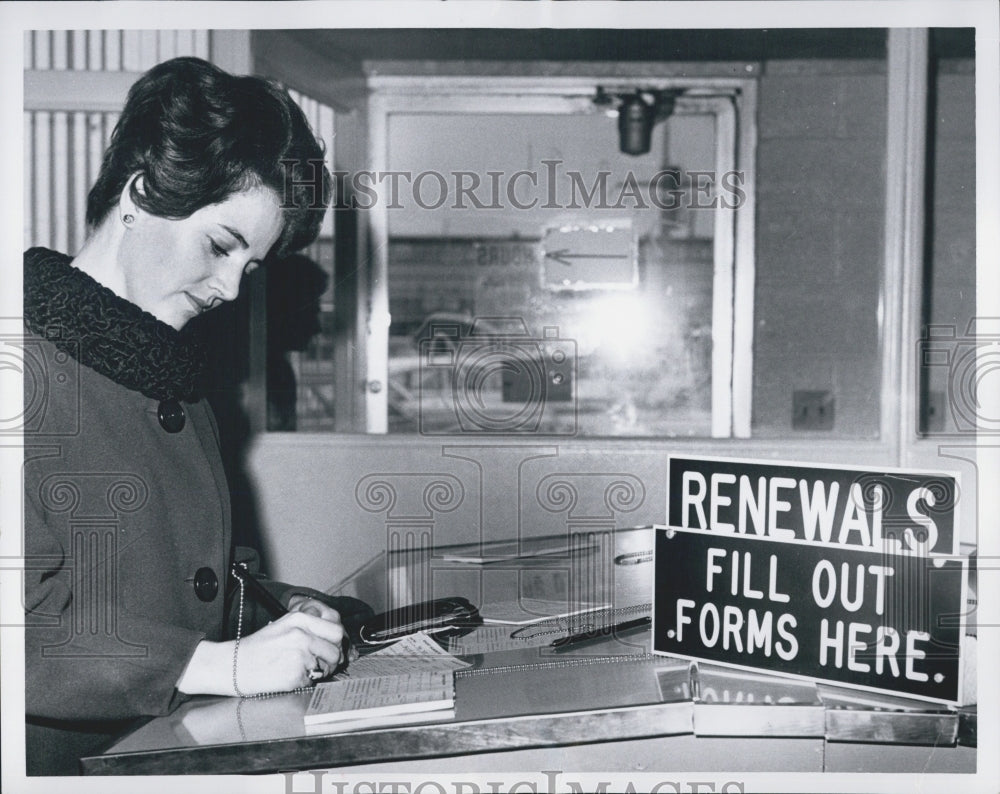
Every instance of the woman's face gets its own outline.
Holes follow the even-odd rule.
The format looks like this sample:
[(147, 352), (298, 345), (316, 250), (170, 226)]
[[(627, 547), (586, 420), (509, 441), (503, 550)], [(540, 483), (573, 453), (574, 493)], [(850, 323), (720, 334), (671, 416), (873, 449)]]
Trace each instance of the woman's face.
[(186, 218), (177, 220), (160, 217), (141, 210), (134, 212), (135, 219), (126, 230), (119, 252), (119, 262), (124, 279), (125, 298), (177, 330), (198, 314), (237, 298), (242, 277), (257, 267), (277, 240), (282, 230), (282, 217), (277, 196), (270, 189), (256, 188), (232, 195), (222, 202), (202, 208)]

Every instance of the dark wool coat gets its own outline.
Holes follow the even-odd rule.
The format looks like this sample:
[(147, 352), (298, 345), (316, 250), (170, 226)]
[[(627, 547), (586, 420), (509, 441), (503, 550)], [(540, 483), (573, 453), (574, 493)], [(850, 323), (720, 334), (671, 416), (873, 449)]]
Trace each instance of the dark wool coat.
[[(25, 645), (28, 774), (76, 774), (80, 755), (96, 751), (137, 716), (166, 714), (184, 698), (174, 688), (199, 641), (224, 639), (226, 574), (230, 561), (230, 505), (214, 419), (205, 399), (197, 399), (198, 354), (177, 332), (115, 295), (70, 265), (68, 257), (41, 248), (25, 253), (25, 460), (24, 465)], [(180, 404), (185, 420), (178, 432), (167, 432), (159, 411)], [(315, 592), (271, 583), (271, 588), (285, 603), (292, 592)]]

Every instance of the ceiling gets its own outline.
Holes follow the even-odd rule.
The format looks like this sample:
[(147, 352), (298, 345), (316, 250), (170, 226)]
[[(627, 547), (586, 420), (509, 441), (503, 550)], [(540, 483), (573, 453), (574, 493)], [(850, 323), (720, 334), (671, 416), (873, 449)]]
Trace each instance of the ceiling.
[[(347, 65), (379, 60), (576, 61), (714, 61), (726, 60), (755, 61), (785, 59), (881, 58), (885, 56), (886, 29), (867, 28), (744, 30), (735, 29), (693, 30), (657, 29), (478, 29), (322, 29), (287, 31), (290, 35), (326, 58)], [(932, 50), (938, 57), (974, 57), (974, 30), (969, 28), (939, 29), (932, 30)]]

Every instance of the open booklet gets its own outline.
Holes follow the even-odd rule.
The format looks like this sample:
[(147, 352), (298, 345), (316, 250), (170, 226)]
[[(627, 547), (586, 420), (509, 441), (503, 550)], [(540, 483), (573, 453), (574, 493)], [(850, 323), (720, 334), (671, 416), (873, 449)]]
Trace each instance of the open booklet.
[(358, 727), (400, 723), (404, 716), (412, 716), (418, 721), (423, 713), (454, 709), (454, 674), (450, 672), (421, 672), (357, 678), (321, 683), (315, 688), (304, 718), (306, 726), (349, 721)]
[(454, 718), (454, 671), (468, 666), (468, 662), (457, 659), (423, 632), (403, 637), (400, 641), (353, 661), (347, 671), (336, 676), (334, 680), (318, 684), (314, 690), (304, 718), (307, 731), (351, 730), (369, 727), (379, 727)]

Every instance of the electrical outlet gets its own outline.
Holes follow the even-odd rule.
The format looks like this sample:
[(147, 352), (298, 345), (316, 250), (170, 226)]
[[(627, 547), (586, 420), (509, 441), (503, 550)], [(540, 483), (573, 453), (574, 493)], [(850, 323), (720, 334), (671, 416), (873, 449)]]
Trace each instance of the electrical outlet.
[(832, 430), (834, 425), (834, 398), (832, 392), (824, 390), (794, 390), (793, 395), (793, 406), (792, 429), (797, 430), (819, 430), (823, 431)]

